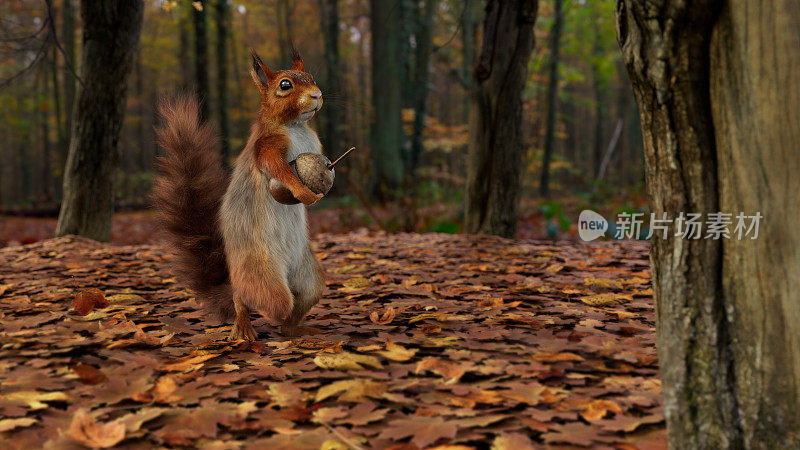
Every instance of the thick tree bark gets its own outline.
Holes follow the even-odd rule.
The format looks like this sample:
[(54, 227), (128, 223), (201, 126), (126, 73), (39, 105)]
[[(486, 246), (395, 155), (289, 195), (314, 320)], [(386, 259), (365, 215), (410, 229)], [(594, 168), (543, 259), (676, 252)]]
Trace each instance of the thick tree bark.
[(540, 183), (540, 195), (545, 198), (549, 196), (550, 163), (552, 158), (553, 150), (555, 143), (555, 128), (557, 116), (558, 70), (560, 50), (560, 44), (562, 21), (562, 0), (555, 0), (553, 27), (550, 34), (552, 39), (550, 61), (547, 97), (547, 119), (544, 144), (544, 150)]
[(521, 137), (522, 95), (528, 72), (528, 63), (534, 43), (534, 31), (538, 2), (534, 0), (488, 0), (484, 22), (483, 40), (480, 57), (475, 68), (475, 85), (470, 112), (470, 130), (467, 181), (465, 227), (468, 232), (494, 234), (512, 238), (516, 233), (520, 192), (520, 175), (524, 150)]
[(83, 29), (81, 75), (84, 85), (79, 90), (73, 121), (73, 129), (64, 179), (63, 198), (56, 235), (77, 234), (91, 238), (106, 241), (110, 239), (114, 199), (114, 181), (119, 159), (118, 140), (124, 112), (127, 79), (132, 68), (143, 20), (143, 2), (139, 0), (85, 0), (80, 3)]
[[(206, 15), (208, 4), (207, 0), (200, 0), (193, 2), (192, 9), (194, 29), (195, 83), (194, 87), (196, 95), (200, 100), (200, 115), (202, 120), (207, 120), (209, 116), (210, 88), (208, 65), (208, 47), (207, 32)], [(200, 4), (195, 8), (194, 3)]]
[(373, 167), (373, 191), (383, 199), (388, 198), (403, 182), (403, 165), (400, 153), (404, 134), (402, 129), (401, 112), (402, 103), (400, 74), (402, 69), (400, 42), (401, 31), (400, 12), (395, 0), (371, 0), (372, 64), (372, 102), (374, 110), (371, 132), (371, 145), (370, 154)]
[(653, 212), (675, 218), (679, 212), (721, 212), (746, 215), (764, 214), (757, 239), (683, 239), (673, 236), (654, 239), (651, 254), (657, 317), (657, 330), (666, 420), (672, 448), (800, 448), (800, 304), (795, 297), (800, 289), (800, 242), (796, 226), (800, 217), (798, 200), (800, 161), (795, 154), (800, 138), (796, 118), (800, 111), (800, 80), (794, 75), (800, 71), (800, 36), (796, 28), (800, 14), (793, 1), (783, 0), (767, 4), (754, 0), (681, 2), (670, 0), (624, 0), (617, 2), (618, 36), (640, 109), (644, 139), (648, 192)]
[(217, 31), (216, 49), (217, 71), (217, 106), (219, 125), (220, 147), (223, 164), (229, 165), (230, 151), (230, 120), (228, 108), (228, 63), (226, 57), (227, 53), (228, 29), (228, 21), (229, 11), (228, 0), (216, 0), (215, 9), (215, 19)]

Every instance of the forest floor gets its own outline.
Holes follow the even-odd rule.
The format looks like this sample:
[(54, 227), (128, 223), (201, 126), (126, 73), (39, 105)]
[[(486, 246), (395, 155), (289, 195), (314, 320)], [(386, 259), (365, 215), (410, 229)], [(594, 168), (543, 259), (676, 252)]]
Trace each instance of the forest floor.
[(293, 339), (282, 337), (266, 319), (253, 320), (260, 337), (253, 343), (226, 341), (230, 326), (206, 323), (191, 294), (183, 290), (166, 268), (169, 257), (160, 245), (106, 245), (74, 236), (0, 249), (0, 438), (3, 448), (68, 448), (99, 447), (148, 448), (158, 445), (210, 448), (380, 448), (411, 449), (457, 444), (469, 448), (523, 449), (532, 447), (667, 448), (661, 408), (647, 242), (630, 241), (585, 243), (502, 239), (488, 236), (362, 233), (318, 234), (313, 244), (327, 274), (327, 292), (305, 321), (320, 333)]

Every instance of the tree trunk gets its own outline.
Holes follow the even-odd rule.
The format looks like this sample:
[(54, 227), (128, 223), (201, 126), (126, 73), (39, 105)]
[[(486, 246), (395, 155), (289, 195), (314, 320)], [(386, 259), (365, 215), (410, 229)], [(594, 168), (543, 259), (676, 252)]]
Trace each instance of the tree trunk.
[(528, 72), (528, 63), (534, 43), (534, 31), (538, 2), (534, 0), (487, 0), (481, 53), (475, 69), (475, 85), (470, 113), (470, 128), (467, 181), (465, 227), (468, 232), (494, 234), (512, 238), (516, 233), (521, 183), (520, 175), (524, 150), (521, 137), (522, 95)]
[[(180, 64), (180, 72), (181, 76), (180, 85), (182, 91), (187, 91), (191, 88), (192, 82), (192, 73), (191, 66), (186, 60), (191, 53), (190, 44), (189, 17), (187, 17), (187, 12), (183, 8), (179, 8), (178, 12), (178, 20), (179, 42), (177, 59), (180, 61), (186, 61), (182, 64)], [(192, 9), (191, 4), (187, 7)], [(193, 15), (190, 11), (188, 14)]]
[(111, 222), (114, 204), (114, 181), (119, 159), (118, 140), (124, 112), (127, 79), (132, 68), (143, 20), (143, 2), (139, 0), (85, 0), (80, 3), (83, 29), (81, 75), (84, 85), (79, 90), (73, 121), (74, 125), (64, 179), (63, 198), (56, 235), (77, 234), (98, 240), (107, 241), (111, 235)]
[(415, 3), (415, 35), (416, 45), (412, 86), (413, 98), (414, 120), (412, 125), (411, 148), (411, 153), (408, 164), (408, 175), (413, 182), (414, 174), (423, 151), (423, 133), (425, 126), (427, 99), (429, 92), (429, 62), (432, 49), (431, 31), (433, 14), (436, 2), (431, 0), (425, 0), (424, 5), (418, 0)]
[[(324, 41), (325, 73), (325, 83), (323, 87), (326, 92), (333, 94), (334, 98), (339, 98), (343, 97), (342, 86), (342, 76), (340, 64), (339, 41), (339, 25), (338, 0), (319, 0), (320, 17)], [(345, 151), (343, 140), (343, 120), (341, 108), (337, 108), (337, 102), (332, 102), (323, 110), (324, 124), (322, 131), (322, 140), (327, 150), (327, 154), (333, 158), (337, 157)], [(333, 185), (334, 192), (344, 192), (343, 188), (347, 177), (343, 176)]]
[[(468, 94), (472, 92), (474, 78), (472, 74), (475, 58), (475, 45), (477, 23), (480, 12), (479, 4), (479, 0), (464, 0), (463, 4), (464, 10), (461, 17), (462, 37), (462, 46), (463, 50), (461, 72), (461, 79), (465, 89)], [(470, 100), (470, 95), (463, 95), (464, 104), (463, 113), (465, 122), (469, 121)]]
[(291, 66), (291, 59), (290, 52), (292, 44), (292, 8), (290, 0), (276, 0), (276, 16), (278, 32), (278, 40), (279, 52), (281, 60), (280, 64), (286, 67)]
[(192, 11), (193, 16), (194, 32), (195, 76), (195, 92), (200, 101), (200, 115), (202, 120), (207, 120), (209, 116), (210, 88), (208, 69), (208, 53), (207, 38), (206, 11), (208, 4), (205, 0), (194, 1)]
[(217, 31), (216, 49), (217, 67), (217, 102), (219, 125), (219, 130), (221, 154), (223, 163), (227, 167), (230, 163), (230, 120), (228, 108), (228, 64), (226, 58), (227, 53), (228, 29), (228, 19), (229, 13), (228, 0), (216, 0), (215, 9), (215, 19)]
[(62, 32), (60, 38), (61, 44), (66, 54), (64, 77), (64, 111), (65, 115), (64, 134), (64, 143), (61, 149), (59, 149), (60, 157), (59, 163), (61, 167), (65, 164), (71, 138), (73, 109), (74, 108), (75, 88), (77, 81), (74, 77), (73, 72), (78, 70), (76, 58), (75, 45), (75, 22), (74, 17), (75, 13), (74, 9), (73, 0), (64, 0), (62, 7)]
[(562, 21), (562, 8), (563, 0), (555, 0), (554, 7), (554, 20), (551, 32), (552, 43), (550, 59), (549, 75), (547, 97), (547, 119), (544, 144), (544, 151), (542, 163), (542, 170), (540, 184), (540, 195), (546, 199), (549, 195), (550, 164), (555, 144), (555, 128), (557, 120), (558, 76), (558, 70), (560, 51), (560, 44)]
[(654, 238), (651, 253), (665, 416), (672, 448), (800, 448), (800, 303), (796, 299), (800, 286), (800, 236), (796, 231), (800, 216), (797, 199), (800, 188), (800, 160), (794, 154), (800, 142), (800, 129), (796, 125), (800, 104), (800, 39), (796, 28), (800, 13), (792, 1), (760, 2), (755, 0), (679, 2), (672, 0), (622, 0), (617, 4), (618, 36), (635, 91), (642, 121), (648, 188), (652, 212), (675, 218), (678, 212), (732, 212), (735, 226), (737, 214), (763, 215), (757, 239), (737, 239), (732, 230), (730, 240)]
[(372, 102), (374, 110), (371, 132), (371, 145), (370, 154), (373, 166), (373, 191), (383, 199), (387, 199), (403, 182), (403, 168), (401, 154), (403, 135), (401, 112), (402, 103), (400, 74), (402, 70), (400, 42), (401, 26), (399, 18), (400, 12), (395, 0), (371, 0), (372, 64)]
[(591, 68), (592, 83), (595, 99), (594, 130), (592, 159), (593, 165), (591, 174), (596, 177), (598, 176), (603, 156), (604, 138), (603, 140), (604, 122), (607, 109), (606, 106), (606, 91), (608, 87), (606, 81), (602, 79), (602, 75), (598, 66), (603, 50), (600, 45), (600, 32), (596, 21), (594, 24), (594, 36), (595, 38), (593, 46)]

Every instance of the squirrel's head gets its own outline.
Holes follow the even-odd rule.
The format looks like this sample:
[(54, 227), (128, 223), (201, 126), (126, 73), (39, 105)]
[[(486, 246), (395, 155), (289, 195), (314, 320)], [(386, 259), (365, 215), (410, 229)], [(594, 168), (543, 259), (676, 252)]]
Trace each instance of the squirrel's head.
[(255, 51), (251, 50), (252, 62), (251, 75), (261, 94), (261, 114), (281, 123), (305, 122), (313, 118), (322, 106), (322, 93), (315, 83), (313, 77), (305, 71), (303, 60), (297, 50), (292, 47), (292, 69), (273, 71), (266, 67)]

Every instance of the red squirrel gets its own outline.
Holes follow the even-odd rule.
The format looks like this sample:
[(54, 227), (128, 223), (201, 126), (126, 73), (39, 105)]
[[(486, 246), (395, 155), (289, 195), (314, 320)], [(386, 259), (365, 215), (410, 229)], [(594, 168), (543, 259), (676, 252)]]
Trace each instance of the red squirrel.
[[(168, 153), (158, 161), (160, 175), (155, 182), (153, 194), (154, 203), (176, 253), (175, 268), (210, 313), (223, 322), (233, 321), (230, 339), (256, 340), (257, 335), (250, 321), (250, 312), (256, 312), (281, 323), (283, 334), (296, 335), (301, 328), (297, 325), (322, 295), (324, 283), (321, 267), (310, 247), (305, 206), (313, 204), (321, 198), (302, 183), (288, 163), (304, 152), (321, 153), (321, 144), (316, 134), (307, 124), (322, 107), (322, 94), (311, 75), (305, 72), (304, 63), (297, 51), (292, 49), (292, 69), (270, 71), (255, 52), (251, 52), (252, 62), (251, 76), (261, 95), (259, 112), (246, 146), (238, 157), (232, 175), (228, 176), (220, 165), (213, 126), (199, 120), (197, 103), (189, 96), (161, 104), (165, 124), (158, 132), (159, 143)], [(279, 179), (302, 204), (288, 205), (279, 203), (269, 194), (268, 185), (271, 178)]]

